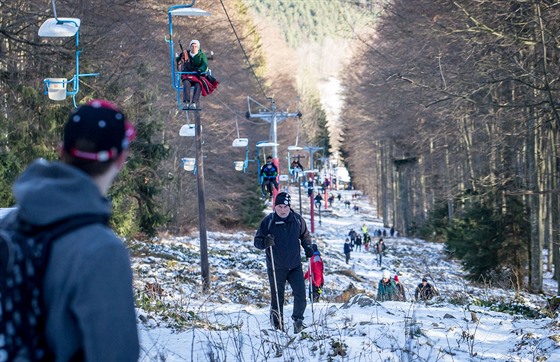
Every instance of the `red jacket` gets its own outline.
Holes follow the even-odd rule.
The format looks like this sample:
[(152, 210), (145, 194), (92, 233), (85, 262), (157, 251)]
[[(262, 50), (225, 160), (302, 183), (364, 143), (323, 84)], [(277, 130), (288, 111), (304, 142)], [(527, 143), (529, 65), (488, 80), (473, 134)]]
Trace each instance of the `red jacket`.
[[(312, 275), (313, 283), (316, 287), (322, 286), (324, 282), (323, 273), (324, 269), (324, 265), (321, 256), (316, 252), (310, 260), (311, 264), (311, 271)], [(307, 270), (304, 276), (304, 279), (309, 279), (309, 270)]]

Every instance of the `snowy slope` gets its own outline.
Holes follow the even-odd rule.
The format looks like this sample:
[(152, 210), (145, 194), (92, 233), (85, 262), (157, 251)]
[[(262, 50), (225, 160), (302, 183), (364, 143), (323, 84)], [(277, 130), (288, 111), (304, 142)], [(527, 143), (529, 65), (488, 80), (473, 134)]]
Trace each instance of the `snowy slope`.
[[(253, 233), (228, 234), (209, 232), (208, 237), (212, 284), (210, 293), (201, 293), (198, 235), (163, 239), (154, 244), (132, 242), (133, 265), (136, 275), (135, 285), (138, 295), (138, 312), (143, 361), (471, 361), (560, 361), (560, 319), (552, 315), (546, 317), (539, 312), (546, 304), (545, 297), (525, 294), (516, 298), (513, 292), (468, 284), (464, 279), (460, 264), (445, 257), (442, 245), (403, 237), (384, 238), (388, 247), (382, 266), (378, 268), (374, 253), (354, 251), (349, 265), (344, 262), (343, 242), (352, 226), (358, 232), (364, 221), (370, 230), (382, 227), (366, 197), (352, 198), (354, 192), (342, 191), (342, 200), (321, 215), (315, 214), (315, 238), (325, 263), (325, 286), (322, 300), (307, 307), (304, 323), (309, 326), (300, 334), (294, 336), (290, 319), (293, 300), (288, 293), (285, 315), (289, 333), (281, 333), (271, 330), (269, 319), (269, 292), (264, 253), (253, 247)], [(407, 291), (407, 302), (375, 302), (377, 284), (385, 268), (398, 276)], [(414, 303), (413, 293), (422, 276), (427, 276), (442, 294), (428, 303)], [(344, 207), (345, 198), (360, 208), (358, 213)], [(520, 313), (514, 315), (497, 311), (515, 306)], [(308, 199), (304, 204), (303, 214), (309, 224)], [(550, 292), (556, 283), (547, 279)], [(297, 212), (299, 203), (294, 199), (292, 206)], [(275, 357), (280, 348), (283, 356)], [(345, 292), (352, 284), (353, 292)]]

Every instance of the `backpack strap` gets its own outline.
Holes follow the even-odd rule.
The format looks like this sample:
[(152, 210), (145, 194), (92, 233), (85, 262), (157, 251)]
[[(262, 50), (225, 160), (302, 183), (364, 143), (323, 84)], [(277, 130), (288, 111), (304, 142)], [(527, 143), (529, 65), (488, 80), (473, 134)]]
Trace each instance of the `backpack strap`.
[[(292, 211), (294, 213), (294, 217), (298, 225), (299, 229), (298, 237), (302, 236), (301, 235), (301, 228), (302, 222), (301, 220), (302, 216)], [(273, 212), (269, 214), (269, 219), (267, 231), (268, 235), (270, 232), (271, 228), (273, 224), (274, 216), (274, 212)]]
[(47, 225), (39, 226), (33, 225), (18, 218), (16, 225), (25, 236), (32, 237), (38, 240), (38, 242), (42, 243), (41, 253), (37, 256), (42, 259), (43, 269), (44, 271), (46, 269), (51, 249), (52, 243), (64, 235), (87, 225), (96, 224), (108, 225), (109, 219), (109, 215), (99, 214), (80, 214), (67, 218), (63, 219)]

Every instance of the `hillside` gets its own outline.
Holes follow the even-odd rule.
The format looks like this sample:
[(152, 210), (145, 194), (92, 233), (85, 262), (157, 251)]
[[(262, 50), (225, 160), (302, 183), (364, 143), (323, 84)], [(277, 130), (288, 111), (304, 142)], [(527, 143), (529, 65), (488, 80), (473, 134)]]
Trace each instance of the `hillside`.
[[(189, 18), (176, 17), (172, 36), (177, 51), (179, 39), (185, 44), (195, 38), (201, 41), (203, 51), (213, 55), (209, 65), (221, 85), (215, 93), (203, 100), (204, 159), (208, 222), (212, 230), (249, 226), (257, 204), (257, 159), (265, 156), (255, 150), (256, 142), (269, 139), (270, 124), (259, 119), (245, 120), (248, 96), (270, 108), (269, 98), (273, 97), (279, 110), (302, 111), (302, 119), (289, 119), (278, 125), (280, 168), (287, 168), (286, 147), (295, 143), (325, 146), (326, 152), (336, 152), (338, 138), (329, 107), (335, 103), (324, 99), (325, 89), (333, 88), (326, 81), (336, 73), (352, 53), (348, 52), (337, 61), (327, 62), (331, 47), (347, 46), (348, 41), (339, 42), (350, 34), (348, 19), (352, 8), (335, 1), (325, 7), (319, 2), (296, 2), (290, 7), (298, 11), (285, 13), (281, 23), (270, 21), (283, 6), (263, 12), (263, 3), (243, 0), (200, 0), (196, 6), (211, 13), (211, 17)], [(156, 226), (158, 231), (176, 233), (198, 228), (198, 219), (195, 176), (181, 169), (181, 158), (194, 155), (194, 141), (178, 136), (180, 126), (191, 121), (178, 108), (170, 77), (169, 31), (167, 11), (175, 1), (148, 1), (105, 4), (101, 1), (56, 4), (58, 15), (80, 18), (80, 73), (96, 73), (100, 75), (81, 78), (77, 103), (96, 97), (109, 98), (120, 104), (141, 129), (127, 173), (113, 189), (119, 233), (129, 236)], [(50, 101), (42, 92), (43, 79), (50, 76), (72, 78), (75, 67), (73, 39), (38, 38), (37, 31), (41, 23), (53, 15), (52, 4), (34, 0), (24, 0), (16, 2), (4, 2), (0, 23), (6, 40), (2, 53), (0, 87), (4, 94), (13, 94), (3, 100), (0, 123), (8, 135), (3, 144), (1, 171), (4, 191), (0, 198), (1, 207), (12, 206), (10, 185), (26, 164), (36, 157), (54, 159), (63, 121), (74, 105), (71, 98), (58, 102)], [(245, 159), (244, 150), (231, 148), (231, 143), (238, 135), (249, 138), (249, 166), (246, 174), (234, 171), (233, 162)], [(234, 209), (231, 202), (244, 193), (246, 202)], [(303, 31), (282, 25), (297, 22)]]

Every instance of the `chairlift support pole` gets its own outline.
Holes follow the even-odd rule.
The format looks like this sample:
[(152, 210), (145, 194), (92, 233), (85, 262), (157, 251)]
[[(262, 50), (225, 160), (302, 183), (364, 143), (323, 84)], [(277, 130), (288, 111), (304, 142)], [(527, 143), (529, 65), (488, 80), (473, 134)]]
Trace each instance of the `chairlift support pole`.
[(202, 132), (200, 112), (194, 112), (195, 126), (196, 161), (197, 169), (197, 186), (198, 200), (199, 222), (200, 247), (201, 269), (201, 273), (203, 289), (205, 292), (210, 290), (210, 277), (208, 256), (207, 237), (206, 211), (205, 206), (205, 191), (203, 159), (202, 140)]
[[(310, 155), (310, 165), (309, 174), (312, 181), (313, 183), (314, 181), (314, 153), (318, 151), (323, 149), (322, 147), (306, 146), (303, 147), (303, 149), (308, 151)], [(310, 197), (309, 195), (310, 201), (310, 217), (311, 231), (312, 235), (315, 231), (314, 218), (314, 194), (313, 189), (312, 187)]]
[[(201, 118), (200, 111), (195, 111), (190, 114), (194, 116), (195, 124), (196, 164), (197, 188), (198, 200), (199, 222), (200, 248), (202, 286), (203, 292), (210, 291), (210, 276), (208, 256), (206, 215), (205, 202), (204, 171), (203, 163), (202, 136)], [(173, 16), (210, 16), (210, 13), (204, 11), (193, 7), (197, 1), (192, 0), (190, 4), (184, 5), (176, 5), (169, 8), (168, 12), (169, 40), (165, 39), (170, 45), (170, 57), (172, 84), (178, 93), (183, 88), (175, 82), (177, 74), (175, 67), (173, 35)]]
[[(329, 180), (329, 187), (330, 185), (330, 181), (328, 178), (328, 164), (329, 158), (327, 157), (322, 157), (321, 159), (322, 163), (323, 173), (325, 175), (324, 180)], [(325, 210), (329, 209), (328, 208), (328, 187), (325, 187), (324, 192)]]
[[(272, 150), (272, 154), (273, 162), (276, 166), (278, 170), (278, 175), (276, 178), (277, 184), (279, 181), (278, 177), (280, 173), (280, 163), (278, 157), (278, 152), (277, 145), (278, 147), (277, 134), (277, 124), (289, 117), (302, 117), (300, 112), (295, 113), (285, 112), (277, 112), (276, 104), (273, 97), (268, 98), (271, 103), (271, 109), (266, 111), (261, 110), (257, 113), (251, 113), (250, 108), (250, 101), (260, 104), (248, 97), (248, 102), (249, 110), (246, 115), (247, 119), (254, 118), (259, 118), (271, 124), (269, 138), (271, 143), (273, 143)], [(273, 199), (274, 201), (279, 190), (273, 190)]]

